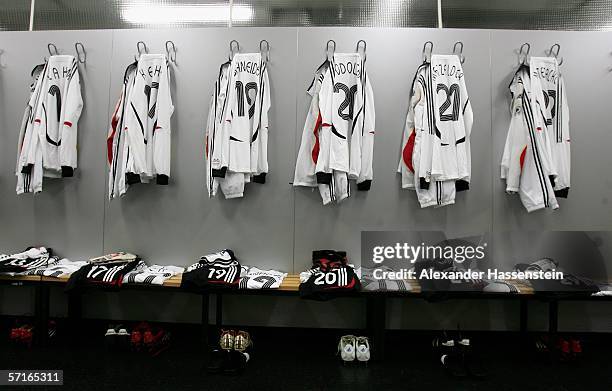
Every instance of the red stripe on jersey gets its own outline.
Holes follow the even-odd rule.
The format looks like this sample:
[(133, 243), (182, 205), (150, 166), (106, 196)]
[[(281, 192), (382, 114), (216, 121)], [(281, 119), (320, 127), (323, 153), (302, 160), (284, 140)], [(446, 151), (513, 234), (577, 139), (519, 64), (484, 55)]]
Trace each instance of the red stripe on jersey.
[(402, 156), (404, 163), (409, 170), (413, 173), (415, 172), (412, 159), (414, 148), (416, 134), (414, 129), (412, 129), (408, 140), (402, 151)]
[(375, 134), (375, 131), (371, 131), (368, 133), (372, 134)]
[(41, 123), (41, 120), (39, 119), (35, 119), (34, 122), (37, 123)]
[(208, 146), (208, 135), (206, 135), (205, 140), (205, 155), (208, 160), (209, 147)]
[(320, 113), (319, 114), (313, 131), (315, 138), (315, 143), (311, 152), (312, 159), (315, 164), (318, 162), (318, 157), (320, 149), (319, 130), (321, 126), (322, 120)]
[(525, 146), (522, 151), (520, 157), (520, 161), (521, 173), (524, 165), (524, 162), (527, 150), (527, 146)]
[(109, 165), (112, 164), (113, 150), (114, 137), (115, 137), (116, 130), (117, 129), (113, 128), (112, 132), (108, 138), (107, 139), (107, 157)]
[(72, 127), (72, 122), (68, 121), (64, 121), (64, 125), (69, 126), (67, 127)]

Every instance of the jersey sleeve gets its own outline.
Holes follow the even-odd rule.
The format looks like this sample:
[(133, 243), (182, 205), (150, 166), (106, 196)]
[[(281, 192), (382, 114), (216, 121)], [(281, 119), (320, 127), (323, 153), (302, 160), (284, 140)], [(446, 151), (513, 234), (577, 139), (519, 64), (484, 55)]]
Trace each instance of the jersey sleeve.
[(515, 95), (512, 101), (511, 114), (511, 118), (501, 163), (501, 178), (506, 180), (506, 192), (511, 193), (515, 193), (519, 192), (523, 165), (528, 146), (527, 139), (528, 130), (524, 121), (520, 95)]
[(160, 77), (158, 97), (156, 106), (157, 114), (157, 120), (153, 132), (153, 149), (154, 147), (153, 158), (154, 170), (157, 176), (156, 178), (157, 184), (163, 185), (167, 185), (170, 174), (171, 156), (171, 118), (174, 111), (174, 107), (171, 96), (170, 85), (170, 67), (166, 65), (166, 73)]
[(126, 135), (126, 140), (128, 143), (130, 152), (127, 164), (127, 173), (139, 175), (146, 173), (146, 152), (144, 123), (138, 118), (139, 113), (147, 113), (148, 109), (144, 92), (144, 83), (142, 83), (140, 77), (136, 77), (135, 83), (128, 98), (124, 122), (125, 126), (123, 130)]
[(267, 70), (265, 70), (262, 79), (262, 99), (261, 106), (262, 104), (260, 119), (258, 143), (259, 141), (259, 150), (257, 162), (256, 173), (257, 175), (253, 177), (254, 182), (261, 183), (265, 183), (265, 177), (269, 170), (268, 161), (268, 142), (269, 120), (269, 111), (271, 107), (271, 103), (269, 79)]
[(217, 85), (215, 85), (215, 91), (211, 96), (209, 104), (209, 108), (205, 131), (205, 142), (204, 151), (206, 167), (206, 181), (207, 191), (210, 198), (213, 194), (213, 181), (211, 169), (211, 158), (210, 154), (212, 149), (213, 138), (215, 122), (215, 111), (216, 91)]
[(317, 183), (329, 184), (331, 180), (331, 170), (329, 166), (330, 145), (331, 129), (333, 125), (332, 113), (333, 103), (333, 86), (331, 76), (331, 66), (325, 73), (319, 93), (319, 111), (321, 118), (321, 126), (319, 134), (319, 140), (320, 146), (316, 166)]
[[(416, 126), (415, 131), (420, 133), (418, 165), (418, 175), (419, 187), (422, 189), (428, 189), (429, 185), (432, 180), (431, 174), (434, 144), (438, 138), (434, 133), (436, 129), (431, 129), (430, 126), (435, 126), (435, 116), (433, 112), (434, 109), (427, 99), (427, 82), (425, 79), (426, 71), (419, 76), (417, 81), (419, 85), (418, 87), (421, 92), (421, 99), (415, 108), (415, 121), (419, 120), (418, 115), (423, 117), (420, 119), (421, 127)], [(425, 102), (422, 101), (425, 97)], [(417, 108), (419, 109), (417, 114)]]
[(457, 127), (463, 131), (456, 136), (458, 163), (459, 178), (456, 182), (456, 187), (457, 191), (468, 190), (471, 179), (471, 132), (473, 124), (473, 113), (465, 81), (465, 76), (461, 77), (460, 90), (460, 94), (462, 126)]
[(215, 147), (211, 153), (212, 156), (211, 161), (212, 168), (212, 176), (224, 178), (229, 164), (229, 149), (230, 133), (235, 106), (237, 100), (236, 93), (236, 89), (232, 87), (235, 83), (233, 76), (233, 63), (228, 70), (225, 99), (223, 103), (223, 107), (220, 112), (220, 120), (215, 132), (213, 143)]
[(363, 104), (364, 110), (363, 124), (361, 144), (361, 162), (359, 175), (357, 181), (358, 190), (370, 190), (373, 177), (373, 155), (375, 128), (375, 114), (374, 97), (372, 87), (369, 78), (366, 73), (364, 87), (364, 100)]
[(415, 178), (416, 172), (414, 164), (414, 159), (416, 143), (417, 129), (417, 122), (415, 116), (415, 107), (420, 101), (423, 94), (420, 83), (415, 81), (413, 84), (409, 102), (409, 106), (403, 132), (400, 157), (398, 167), (398, 171), (401, 175), (402, 182), (401, 187), (415, 189)]
[(78, 129), (77, 124), (81, 114), (83, 103), (81, 93), (80, 78), (78, 70), (75, 62), (74, 69), (74, 73), (68, 84), (66, 103), (66, 107), (64, 113), (64, 122), (60, 124), (61, 138), (62, 142), (59, 146), (59, 157), (63, 177), (69, 177), (73, 176), (73, 172), (77, 167), (77, 141)]

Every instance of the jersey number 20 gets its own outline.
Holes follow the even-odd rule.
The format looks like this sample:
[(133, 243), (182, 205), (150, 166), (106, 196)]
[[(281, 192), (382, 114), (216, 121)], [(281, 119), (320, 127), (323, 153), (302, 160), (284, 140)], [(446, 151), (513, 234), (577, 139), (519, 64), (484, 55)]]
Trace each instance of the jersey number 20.
[[(342, 83), (336, 83), (334, 86), (334, 92), (338, 93), (343, 90), (345, 98), (340, 105), (338, 109), (338, 114), (343, 120), (348, 121), (353, 119), (354, 105), (355, 101), (355, 97), (357, 90), (357, 85), (354, 85), (350, 88)], [(348, 109), (348, 113), (344, 112)]]

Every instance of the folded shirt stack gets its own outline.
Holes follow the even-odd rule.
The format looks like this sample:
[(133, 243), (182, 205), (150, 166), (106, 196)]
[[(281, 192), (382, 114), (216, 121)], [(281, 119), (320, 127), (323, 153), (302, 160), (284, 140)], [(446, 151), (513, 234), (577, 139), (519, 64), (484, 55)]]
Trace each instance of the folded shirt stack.
[(201, 257), (199, 261), (188, 267), (182, 277), (181, 288), (191, 291), (199, 292), (211, 288), (237, 288), (240, 280), (241, 272), (241, 267), (232, 250), (226, 249), (221, 251), (207, 255)]
[(140, 284), (163, 285), (166, 280), (178, 274), (183, 273), (184, 268), (175, 266), (152, 265), (142, 269), (133, 270), (125, 274), (123, 279), (123, 283), (128, 284)]
[(313, 268), (304, 272), (300, 273), (300, 283), (299, 290), (301, 298), (317, 300), (328, 300), (337, 296), (360, 290), (361, 286), (359, 279), (352, 266), (348, 264), (347, 256), (345, 251), (325, 250), (314, 250), (312, 256), (313, 264)]
[(239, 286), (240, 289), (278, 289), (287, 275), (287, 273), (274, 270), (263, 270), (256, 267), (242, 266), (241, 275)]
[(10, 255), (0, 255), (0, 274), (15, 276), (16, 275), (25, 275), (27, 272), (41, 268), (50, 266), (58, 262), (60, 258), (52, 256), (52, 250), (44, 247), (28, 247), (25, 251)]
[(78, 270), (89, 263), (86, 261), (71, 261), (65, 258), (63, 258), (54, 263), (50, 264), (48, 266), (30, 270), (29, 270), (23, 274), (28, 275), (36, 275), (48, 277), (59, 278), (63, 278), (68, 277)]
[(137, 255), (121, 252), (106, 255), (101, 257), (90, 259), (88, 263), (72, 274), (65, 288), (67, 291), (78, 288), (90, 285), (111, 288), (119, 288), (123, 283), (124, 276), (129, 272), (135, 270), (144, 270), (147, 266)]

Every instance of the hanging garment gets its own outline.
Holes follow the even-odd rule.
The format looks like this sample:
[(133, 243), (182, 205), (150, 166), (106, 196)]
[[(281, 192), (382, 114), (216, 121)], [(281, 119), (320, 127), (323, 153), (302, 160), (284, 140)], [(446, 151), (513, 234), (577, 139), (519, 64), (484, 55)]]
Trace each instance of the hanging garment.
[(263, 61), (260, 53), (236, 53), (232, 60), (221, 65), (209, 107), (209, 114), (206, 129), (207, 183), (209, 196), (215, 196), (219, 185), (226, 198), (238, 198), (243, 196), (245, 184), (251, 182), (264, 183), (269, 169), (267, 156), (269, 123), (268, 113), (271, 105), (269, 80), (266, 61)]
[(36, 67), (33, 73), (35, 80), (31, 88), (31, 95), (26, 107), (20, 130), (17, 165), (17, 186), (16, 190), (18, 194), (31, 192), (36, 193), (42, 191), (43, 177), (59, 178), (64, 177), (72, 177), (77, 166), (77, 146), (78, 122), (83, 106), (77, 60), (71, 55), (57, 55), (50, 57), (44, 67)]
[(129, 185), (137, 183), (147, 183), (154, 179), (158, 185), (167, 185), (170, 174), (171, 150), (171, 120), (174, 110), (170, 89), (170, 69), (165, 54), (142, 54), (137, 62), (128, 66), (126, 70), (121, 94), (111, 118), (111, 127), (108, 133), (107, 142), (109, 169), (109, 199), (125, 194)]

